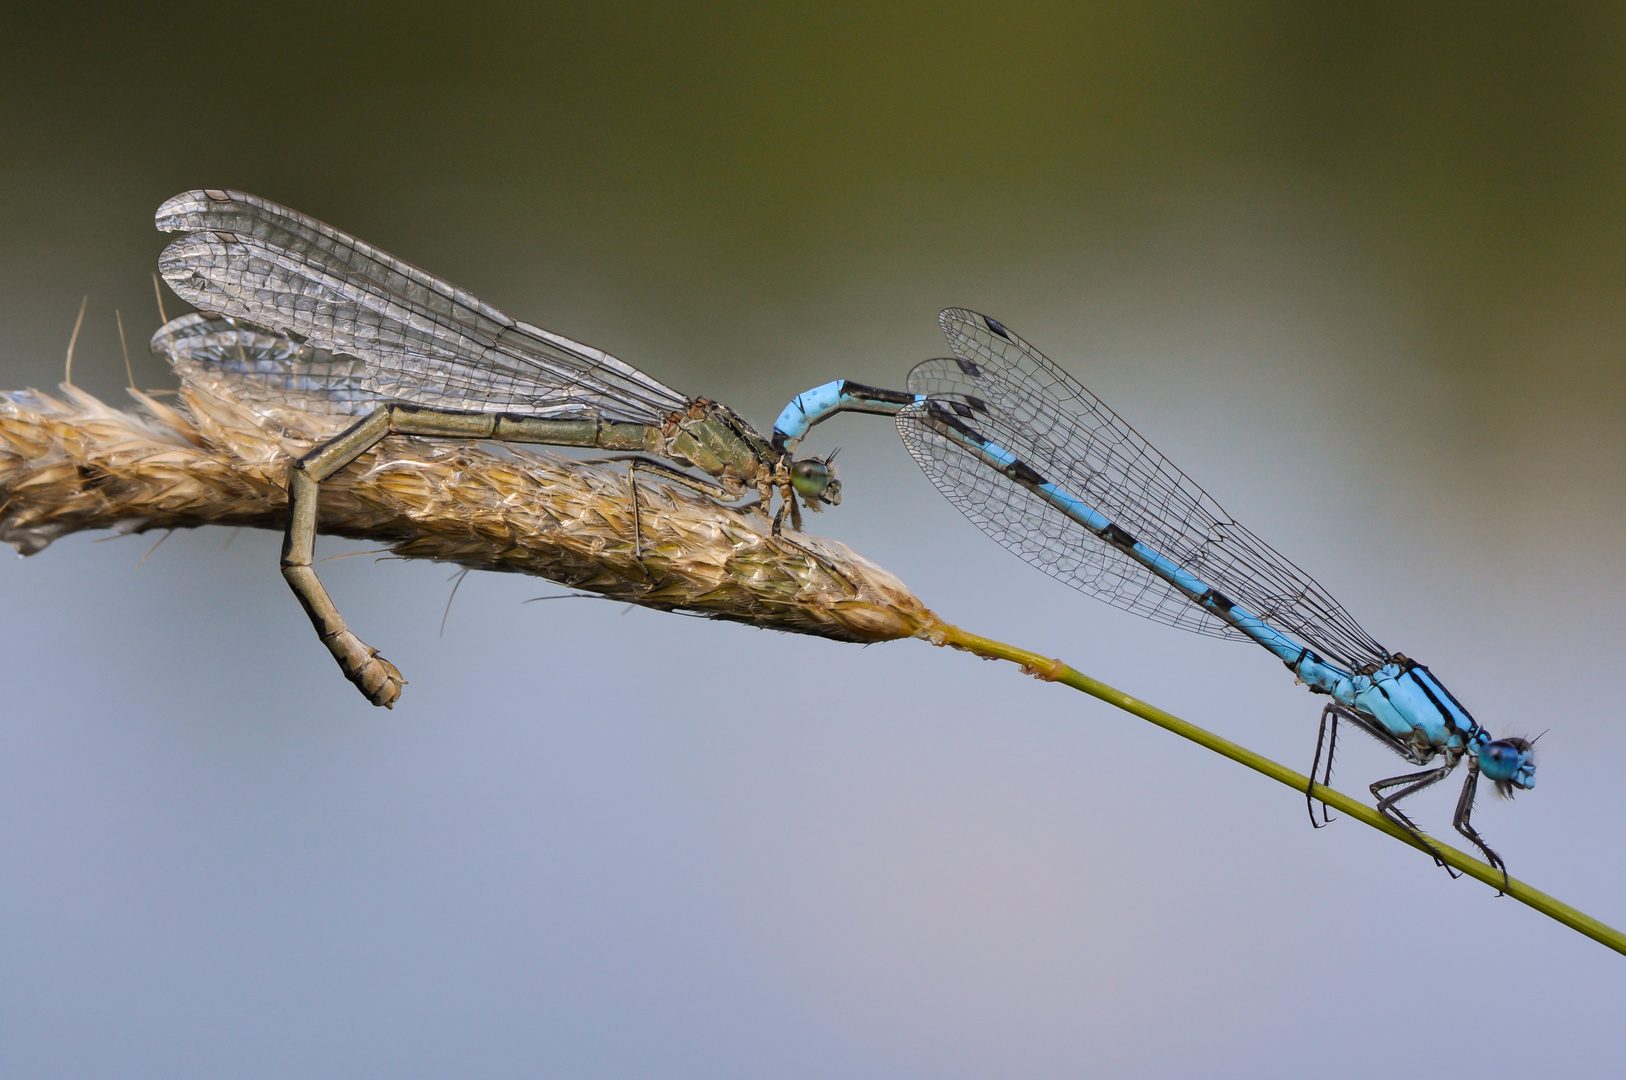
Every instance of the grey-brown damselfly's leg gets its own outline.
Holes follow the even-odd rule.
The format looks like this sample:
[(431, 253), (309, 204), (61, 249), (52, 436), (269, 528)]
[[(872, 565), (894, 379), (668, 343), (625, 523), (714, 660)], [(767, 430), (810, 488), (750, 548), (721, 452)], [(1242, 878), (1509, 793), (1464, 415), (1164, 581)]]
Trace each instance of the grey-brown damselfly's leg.
[(722, 485), (707, 483), (667, 464), (643, 455), (615, 455), (601, 458), (583, 459), (582, 464), (629, 463), (628, 476), (634, 528), (634, 550), (636, 559), (642, 564), (641, 530), (636, 479), (636, 471), (645, 471), (659, 476), (665, 480), (685, 486), (714, 499), (727, 500), (735, 495)]
[(649, 444), (650, 432), (644, 425), (614, 423), (597, 419), (550, 419), (495, 413), (452, 412), (393, 404), (380, 407), (357, 424), (298, 460), (289, 472), (290, 511), (281, 557), (282, 573), (304, 607), (324, 644), (329, 648), (346, 677), (376, 706), (392, 707), (405, 683), (398, 669), (350, 631), (312, 566), (318, 515), (319, 485), (390, 434), (466, 439), (488, 439), (504, 442), (600, 447), (610, 449), (638, 449)]

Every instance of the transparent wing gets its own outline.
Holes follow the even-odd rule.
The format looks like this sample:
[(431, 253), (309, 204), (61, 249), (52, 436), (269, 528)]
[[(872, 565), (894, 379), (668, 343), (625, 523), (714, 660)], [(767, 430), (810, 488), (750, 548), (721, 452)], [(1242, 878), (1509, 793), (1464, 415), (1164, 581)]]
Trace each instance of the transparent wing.
[[(939, 319), (957, 358), (925, 361), (910, 372), (909, 389), (952, 409), (970, 427), (1018, 456), (1049, 479), (1096, 508), (1110, 520), (1231, 599), (1336, 662), (1353, 667), (1386, 661), (1388, 655), (1317, 582), (1228, 516), (1217, 503), (1080, 383), (1002, 325), (964, 309), (947, 309)], [(907, 448), (938, 489), (984, 532), (1034, 566), (1117, 607), (1188, 630), (1223, 637), (1242, 636), (1153, 573), (982, 460), (928, 422), (930, 403), (905, 409), (896, 419)]]
[(383, 400), (375, 391), (368, 389), (366, 363), (356, 358), (339, 356), (224, 316), (194, 312), (167, 323), (153, 335), (151, 350), (166, 357), (184, 383), (214, 379), (228, 384), (237, 400), (266, 412), (287, 409), (319, 416), (341, 417), (366, 415)]
[(252, 195), (221, 189), (177, 195), (159, 207), (156, 220), (159, 230), (184, 233), (160, 255), (160, 273), (177, 294), (200, 309), (238, 318), (364, 363), (367, 388), (381, 398), (457, 410), (518, 412), (544, 416), (591, 413), (629, 422), (656, 424), (687, 406), (686, 398), (612, 355), (510, 318), (471, 294), (321, 222)]

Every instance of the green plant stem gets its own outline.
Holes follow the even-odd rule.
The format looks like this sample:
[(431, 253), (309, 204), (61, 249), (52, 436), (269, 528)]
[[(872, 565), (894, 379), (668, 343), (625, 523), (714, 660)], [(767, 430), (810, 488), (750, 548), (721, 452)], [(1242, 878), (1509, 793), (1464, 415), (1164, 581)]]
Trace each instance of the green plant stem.
[[(1308, 777), (1094, 679), (1057, 660), (976, 635), (942, 623), (927, 638), (933, 642), (984, 657), (1014, 662), (1036, 677), (1072, 687), (1196, 743), (1267, 776), (1303, 794), (1311, 783)], [(1316, 783), (1310, 789), (1311, 796), (1346, 815), (1426, 853), (1435, 854), (1452, 867), (1498, 889), (1504, 888), (1502, 871), (1430, 837), (1434, 852), (1429, 852), (1413, 836), (1366, 805), (1334, 789)], [(1508, 878), (1506, 894), (1622, 954), (1626, 954), (1625, 934), (1518, 880)]]

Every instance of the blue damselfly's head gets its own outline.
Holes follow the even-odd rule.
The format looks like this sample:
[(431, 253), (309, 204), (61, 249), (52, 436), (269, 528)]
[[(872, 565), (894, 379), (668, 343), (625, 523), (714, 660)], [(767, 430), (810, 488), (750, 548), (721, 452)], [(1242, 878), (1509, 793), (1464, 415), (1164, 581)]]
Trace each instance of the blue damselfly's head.
[(790, 468), (791, 487), (804, 499), (810, 509), (817, 509), (820, 502), (830, 505), (840, 505), (841, 482), (835, 477), (832, 462), (838, 451), (833, 451), (824, 458), (806, 458), (795, 461)]
[(1515, 789), (1526, 790), (1533, 788), (1535, 782), (1534, 741), (1516, 737), (1510, 737), (1489, 742), (1478, 751), (1478, 758), (1481, 772), (1495, 784), (1498, 795), (1511, 798)]

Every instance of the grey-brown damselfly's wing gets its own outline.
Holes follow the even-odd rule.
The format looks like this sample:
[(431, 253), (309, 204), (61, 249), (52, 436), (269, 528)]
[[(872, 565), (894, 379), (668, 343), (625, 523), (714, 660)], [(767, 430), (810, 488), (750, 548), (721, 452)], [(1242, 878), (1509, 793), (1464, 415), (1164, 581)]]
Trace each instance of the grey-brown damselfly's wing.
[[(313, 218), (252, 195), (226, 190), (197, 190), (171, 198), (159, 208), (155, 220), (160, 230), (183, 233), (159, 257), (160, 274), (177, 294), (196, 307), (295, 338), (295, 342), (360, 362), (304, 372), (306, 393), (320, 391), (311, 381), (330, 369), (344, 393), (456, 411), (515, 413), (543, 417), (596, 415), (610, 420), (658, 425), (688, 405), (682, 395), (611, 355), (510, 317), (470, 293)], [(260, 379), (261, 393), (275, 393), (276, 385)]]
[(1212, 636), (1242, 638), (1241, 633), (1203, 609), (1179, 589), (974, 453), (963, 440), (951, 437), (933, 414), (965, 425), (1005, 450), (1184, 570), (1274, 626), (1349, 669), (1386, 662), (1388, 655), (1316, 581), (1229, 516), (1213, 499), (1084, 386), (1003, 325), (971, 311), (953, 308), (941, 312), (940, 323), (956, 356), (922, 362), (909, 374), (909, 389), (927, 400), (898, 412), (897, 425), (909, 451), (937, 488), (985, 533), (1035, 567), (1114, 606), (1171, 625)]
[(366, 364), (359, 359), (337, 355), (225, 316), (194, 311), (163, 324), (151, 340), (151, 352), (165, 356), (184, 384), (218, 380), (229, 384), (235, 399), (268, 416), (288, 412), (331, 421), (338, 429), (371, 412), (385, 401), (370, 385)]

